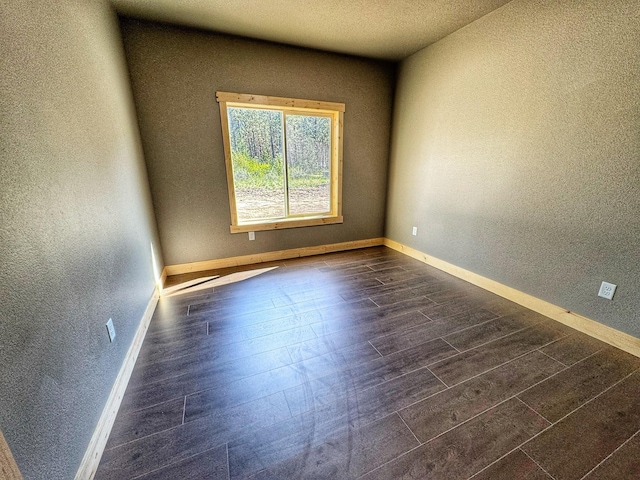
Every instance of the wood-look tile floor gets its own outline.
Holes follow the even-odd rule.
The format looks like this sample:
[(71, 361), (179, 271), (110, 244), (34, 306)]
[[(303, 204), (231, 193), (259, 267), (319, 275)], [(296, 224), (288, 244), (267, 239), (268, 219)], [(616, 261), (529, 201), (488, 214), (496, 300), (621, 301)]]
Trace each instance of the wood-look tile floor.
[(640, 478), (640, 360), (549, 319), (386, 248), (379, 247), (280, 262), (278, 269), (239, 283), (159, 301), (96, 477), (100, 479), (421, 479), (623, 480)]

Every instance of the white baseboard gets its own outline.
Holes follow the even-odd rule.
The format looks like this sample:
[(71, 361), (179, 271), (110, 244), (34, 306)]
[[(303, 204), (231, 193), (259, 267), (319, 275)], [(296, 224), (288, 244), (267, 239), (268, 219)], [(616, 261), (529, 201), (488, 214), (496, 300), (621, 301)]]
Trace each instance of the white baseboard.
[(95, 474), (115, 420), (137, 358), (159, 298), (158, 290), (156, 289), (146, 308), (133, 340), (111, 390), (110, 394), (76, 475), (74, 480), (92, 480)]
[(516, 303), (546, 316), (561, 323), (634, 355), (640, 357), (640, 339), (545, 301), (472, 272), (429, 255), (395, 241), (385, 238), (384, 245), (466, 281)]

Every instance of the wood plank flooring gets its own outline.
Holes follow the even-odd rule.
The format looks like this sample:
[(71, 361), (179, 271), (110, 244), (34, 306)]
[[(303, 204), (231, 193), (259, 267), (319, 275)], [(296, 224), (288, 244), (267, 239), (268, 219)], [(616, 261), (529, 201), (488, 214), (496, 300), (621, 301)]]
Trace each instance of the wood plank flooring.
[[(387, 248), (372, 248), (266, 264), (280, 268), (242, 282), (161, 300), (153, 318), (95, 479), (437, 479), (620, 480), (640, 478), (640, 360), (551, 320)], [(250, 267), (205, 272), (198, 275), (224, 275)], [(180, 275), (168, 280), (174, 283), (190, 280), (195, 275)]]

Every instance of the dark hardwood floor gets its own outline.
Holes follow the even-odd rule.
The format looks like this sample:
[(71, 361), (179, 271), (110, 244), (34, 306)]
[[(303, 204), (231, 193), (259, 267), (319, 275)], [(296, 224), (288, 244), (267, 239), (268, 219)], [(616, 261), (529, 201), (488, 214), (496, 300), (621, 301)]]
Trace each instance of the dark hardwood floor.
[[(405, 479), (442, 479), (617, 480), (640, 479), (640, 360), (549, 319), (389, 249), (379, 247), (280, 262), (277, 269), (239, 283), (161, 300), (150, 326), (97, 474), (96, 479)], [(193, 278), (189, 275), (169, 279), (174, 283)], [(238, 269), (228, 269), (211, 273), (226, 274)]]

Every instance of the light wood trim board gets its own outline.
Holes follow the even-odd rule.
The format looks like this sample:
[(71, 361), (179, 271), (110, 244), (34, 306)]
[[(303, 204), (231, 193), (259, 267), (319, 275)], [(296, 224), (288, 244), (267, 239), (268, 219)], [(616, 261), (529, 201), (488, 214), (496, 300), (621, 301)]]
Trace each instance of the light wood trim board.
[(334, 152), (332, 152), (332, 180), (331, 185), (332, 213), (342, 219), (342, 186), (343, 164), (343, 136), (344, 114), (342, 110), (334, 120), (333, 126), (335, 130), (334, 134), (332, 138), (336, 139), (333, 146)]
[(5, 480), (22, 480), (23, 478), (9, 447), (1, 431), (0, 432), (0, 479)]
[(109, 436), (136, 361), (150, 322), (158, 302), (159, 296), (158, 289), (156, 289), (146, 308), (131, 345), (124, 360), (97, 425), (74, 480), (90, 480), (94, 478), (98, 466)]
[(217, 91), (216, 96), (217, 102), (225, 102), (251, 104), (275, 106), (292, 108), (293, 109), (297, 108), (308, 109), (329, 110), (345, 112), (345, 104), (336, 102), (318, 101), (313, 100), (271, 96), (264, 95), (246, 94)]
[(384, 238), (384, 245), (468, 282), (548, 317), (572, 328), (634, 355), (640, 357), (640, 339), (558, 306), (485, 277), (429, 255), (390, 239)]
[(164, 285), (165, 285), (167, 276), (166, 269), (163, 268), (160, 278), (158, 287), (160, 291), (161, 292)]
[(163, 275), (165, 271), (167, 276), (239, 266), (275, 261), (342, 251), (383, 245), (384, 238), (374, 238), (370, 239), (360, 240), (338, 243), (269, 252), (255, 254), (197, 262), (165, 266)]
[(225, 164), (227, 180), (228, 192), (231, 220), (231, 227), (232, 229), (237, 226), (237, 210), (235, 194), (235, 187), (234, 183), (231, 152), (231, 148), (229, 136), (228, 117), (227, 105), (226, 101), (222, 101), (218, 100), (219, 104), (223, 142), (223, 147), (225, 158)]
[(248, 225), (230, 225), (230, 233), (244, 233), (254, 231), (279, 230), (283, 229), (303, 227), (344, 223), (342, 215), (337, 217), (327, 217), (305, 218), (294, 220), (287, 220)]

